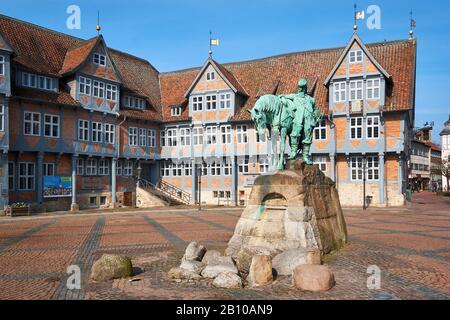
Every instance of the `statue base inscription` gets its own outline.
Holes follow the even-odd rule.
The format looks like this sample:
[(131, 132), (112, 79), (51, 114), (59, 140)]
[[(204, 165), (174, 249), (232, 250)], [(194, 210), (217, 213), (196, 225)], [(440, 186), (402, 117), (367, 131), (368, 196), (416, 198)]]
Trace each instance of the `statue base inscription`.
[(293, 161), (288, 161), (286, 170), (266, 175), (261, 175), (256, 179), (250, 195), (249, 201), (238, 222), (225, 254), (234, 258), (240, 271), (247, 272), (253, 255), (269, 255), (273, 257), (290, 249), (300, 249), (306, 252), (319, 252), (323, 255), (342, 248), (347, 241), (347, 230), (338, 195), (334, 182), (323, 174), (317, 166), (306, 165), (301, 159)]

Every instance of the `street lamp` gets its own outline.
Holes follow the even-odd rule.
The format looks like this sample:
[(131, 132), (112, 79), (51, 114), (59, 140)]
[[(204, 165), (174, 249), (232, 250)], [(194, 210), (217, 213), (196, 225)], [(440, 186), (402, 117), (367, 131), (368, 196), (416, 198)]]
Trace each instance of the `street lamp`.
[(203, 171), (203, 165), (205, 164), (204, 159), (202, 156), (201, 161), (201, 162), (198, 169), (198, 205), (198, 211), (200, 211), (202, 210), (201, 205), (201, 182)]

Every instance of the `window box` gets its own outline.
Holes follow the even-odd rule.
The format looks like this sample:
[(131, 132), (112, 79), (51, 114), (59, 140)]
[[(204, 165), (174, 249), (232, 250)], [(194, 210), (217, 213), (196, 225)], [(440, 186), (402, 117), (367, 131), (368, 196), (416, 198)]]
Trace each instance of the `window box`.
[(12, 216), (10, 217), (19, 216), (30, 216), (31, 213), (30, 206), (23, 203), (16, 203), (6, 207), (5, 212), (6, 216)]

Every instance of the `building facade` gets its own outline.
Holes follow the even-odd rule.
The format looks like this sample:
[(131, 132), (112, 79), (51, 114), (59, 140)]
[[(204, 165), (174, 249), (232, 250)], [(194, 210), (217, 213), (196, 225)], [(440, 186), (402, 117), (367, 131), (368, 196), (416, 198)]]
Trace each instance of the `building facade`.
[[(450, 116), (449, 114), (449, 119), (444, 124), (444, 128), (440, 134), (441, 138), (442, 154), (441, 152), (442, 159), (442, 163), (445, 163), (448, 168), (450, 161)], [(450, 179), (446, 178), (448, 177), (442, 176), (442, 190), (446, 191), (450, 191), (450, 186), (448, 180)]]
[[(216, 204), (245, 205), (255, 178), (269, 171), (276, 139), (256, 135), (248, 111), (260, 95), (294, 93), (298, 79), (307, 78), (309, 90), (324, 115), (324, 120), (315, 130), (312, 152), (314, 163), (336, 182), (343, 206), (362, 206), (364, 190), (371, 200), (371, 205), (390, 206), (403, 205), (414, 119), (416, 40), (403, 40), (365, 45), (355, 32), (345, 48), (306, 51), (249, 61), (221, 64), (209, 57), (200, 68), (161, 73), (143, 59), (109, 48), (101, 35), (88, 40), (76, 38), (8, 17), (0, 16), (0, 133), (2, 206), (17, 202), (34, 203), (43, 210), (107, 207), (135, 205), (139, 184), (168, 186), (178, 194), (188, 195), (187, 202)], [(53, 197), (45, 187), (46, 177), (71, 177), (71, 197)]]

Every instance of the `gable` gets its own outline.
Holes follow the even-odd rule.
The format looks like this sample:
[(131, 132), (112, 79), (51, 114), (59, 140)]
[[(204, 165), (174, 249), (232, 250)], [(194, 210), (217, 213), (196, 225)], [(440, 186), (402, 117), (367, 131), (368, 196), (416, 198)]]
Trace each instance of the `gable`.
[[(201, 74), (196, 83), (191, 90), (191, 94), (200, 93), (200, 92), (218, 90), (230, 90), (231, 88), (225, 81), (215, 67), (210, 63)], [(214, 80), (208, 80), (206, 75), (213, 72), (215, 76)]]
[[(87, 56), (80, 69), (80, 72), (97, 77), (109, 80), (114, 81), (120, 82), (120, 76), (115, 67), (114, 63), (109, 54), (106, 46), (103, 41), (99, 41), (92, 49)], [(106, 65), (104, 66), (94, 63), (94, 57), (97, 53), (106, 57), (105, 61)]]
[[(382, 74), (386, 79), (390, 79), (391, 75), (382, 67), (363, 43), (356, 33), (355, 33), (344, 50), (330, 73), (323, 84), (327, 87), (332, 78), (337, 77), (348, 77), (367, 74)], [(355, 51), (360, 51), (361, 53), (362, 61), (350, 61), (350, 55)]]
[(14, 50), (13, 48), (0, 32), (0, 50), (6, 51), (12, 53), (14, 52)]

